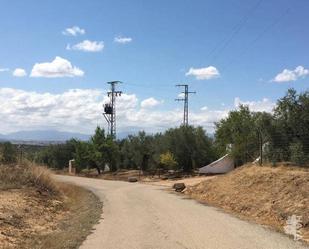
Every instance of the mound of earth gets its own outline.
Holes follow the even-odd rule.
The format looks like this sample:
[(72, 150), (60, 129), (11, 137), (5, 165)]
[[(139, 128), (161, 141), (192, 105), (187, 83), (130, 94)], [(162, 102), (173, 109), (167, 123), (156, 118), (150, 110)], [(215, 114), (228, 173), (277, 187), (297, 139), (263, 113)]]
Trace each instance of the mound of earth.
[(280, 167), (245, 165), (225, 175), (221, 175), (200, 183), (194, 186), (189, 187), (186, 191), (191, 197), (200, 201), (223, 209), (238, 215), (243, 218), (247, 218), (261, 224), (271, 226), (283, 232), (288, 220), (293, 214), (301, 218), (300, 223), (301, 227), (299, 231), (305, 241), (309, 242), (309, 170), (304, 168), (281, 166)]

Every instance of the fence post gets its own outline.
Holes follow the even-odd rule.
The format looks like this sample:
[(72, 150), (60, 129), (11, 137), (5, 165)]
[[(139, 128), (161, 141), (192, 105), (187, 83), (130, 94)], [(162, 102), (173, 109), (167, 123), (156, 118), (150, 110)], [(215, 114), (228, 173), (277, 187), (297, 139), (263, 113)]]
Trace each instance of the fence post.
[(261, 130), (258, 131), (259, 137), (259, 148), (260, 159), (259, 161), (261, 167), (263, 164), (263, 141), (262, 134)]

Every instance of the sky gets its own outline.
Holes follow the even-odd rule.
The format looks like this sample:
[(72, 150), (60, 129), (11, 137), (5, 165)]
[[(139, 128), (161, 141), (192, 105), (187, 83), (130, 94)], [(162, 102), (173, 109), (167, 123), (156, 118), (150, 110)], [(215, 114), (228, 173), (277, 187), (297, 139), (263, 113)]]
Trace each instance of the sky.
[(91, 134), (97, 125), (105, 126), (102, 104), (107, 102), (108, 81), (119, 80), (123, 82), (116, 89), (123, 91), (123, 95), (117, 99), (117, 129), (121, 132), (131, 132), (143, 129), (150, 133), (181, 125), (183, 103), (174, 101), (182, 90), (176, 84), (189, 84), (189, 90), (197, 92), (189, 97), (189, 123), (193, 125), (201, 125), (210, 133), (214, 132), (214, 123), (227, 116), (229, 111), (235, 109), (241, 104), (246, 104), (254, 111), (272, 111), (278, 98), (283, 97), (287, 90), (292, 87), (299, 91), (308, 90), (309, 70), (308, 52), (309, 36), (308, 22), (309, 4), (308, 0), (269, 0), (171, 0), (167, 1), (117, 0), (67, 1), (53, 0), (39, 1), (31, 0), (25, 1), (1, 0), (0, 17), (0, 133), (4, 134), (22, 130), (43, 130), (51, 129)]

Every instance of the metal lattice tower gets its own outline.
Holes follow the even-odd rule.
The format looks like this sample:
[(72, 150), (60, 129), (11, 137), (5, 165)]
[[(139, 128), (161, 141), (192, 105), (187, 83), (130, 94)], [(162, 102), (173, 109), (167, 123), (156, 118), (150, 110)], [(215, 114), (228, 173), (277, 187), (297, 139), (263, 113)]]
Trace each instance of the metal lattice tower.
[(109, 134), (114, 138), (116, 138), (116, 97), (121, 96), (122, 92), (123, 91), (116, 91), (116, 84), (121, 83), (123, 82), (118, 81), (112, 81), (106, 83), (111, 85), (111, 92), (110, 90), (107, 94), (110, 99), (110, 103), (104, 105), (104, 112), (103, 114), (108, 124), (108, 126)]
[(189, 88), (188, 84), (179, 84), (175, 86), (178, 87), (183, 87), (185, 88), (183, 92), (184, 96), (183, 98), (178, 98), (174, 100), (177, 101), (184, 101), (184, 107), (183, 120), (183, 124), (184, 126), (188, 126), (188, 118), (189, 108), (188, 100), (189, 94), (196, 94), (196, 92), (189, 92)]

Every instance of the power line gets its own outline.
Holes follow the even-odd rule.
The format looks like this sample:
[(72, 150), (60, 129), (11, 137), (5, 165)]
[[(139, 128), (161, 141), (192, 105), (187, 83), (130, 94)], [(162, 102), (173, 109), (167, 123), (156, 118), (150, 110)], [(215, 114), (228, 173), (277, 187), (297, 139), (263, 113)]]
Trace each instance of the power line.
[(282, 18), (288, 14), (291, 8), (292, 7), (289, 7), (276, 19), (269, 25), (264, 28), (261, 33), (258, 34), (250, 43), (243, 51), (231, 60), (226, 65), (221, 71), (225, 71), (228, 65), (229, 66), (234, 60), (235, 62), (235, 58), (239, 58), (245, 54), (253, 44), (254, 44), (263, 37), (263, 35), (269, 31), (273, 28), (280, 22)]
[(184, 101), (184, 107), (183, 120), (183, 124), (184, 126), (188, 126), (188, 114), (189, 110), (188, 105), (188, 98), (189, 94), (196, 94), (196, 92), (189, 92), (189, 88), (188, 84), (179, 84), (175, 86), (178, 87), (183, 87), (186, 89), (182, 92), (184, 95), (184, 97), (182, 98), (178, 98), (174, 100), (177, 101)]
[[(218, 50), (218, 51), (213, 60), (217, 59), (218, 55), (222, 53), (223, 50), (227, 47), (237, 34), (238, 34), (249, 19), (250, 18), (252, 13), (259, 7), (263, 0), (260, 0), (256, 2), (256, 3), (243, 17), (240, 21), (240, 22), (236, 24), (233, 28), (233, 31), (230, 36), (226, 37), (222, 42), (218, 43), (217, 44), (210, 52), (206, 57), (210, 57)], [(219, 51), (218, 49), (220, 48), (221, 46), (221, 49)]]
[(169, 88), (173, 87), (171, 85), (159, 84), (141, 84), (131, 83), (127, 83), (126, 85), (127, 87), (132, 86), (143, 88), (150, 88), (154, 89), (159, 88)]

